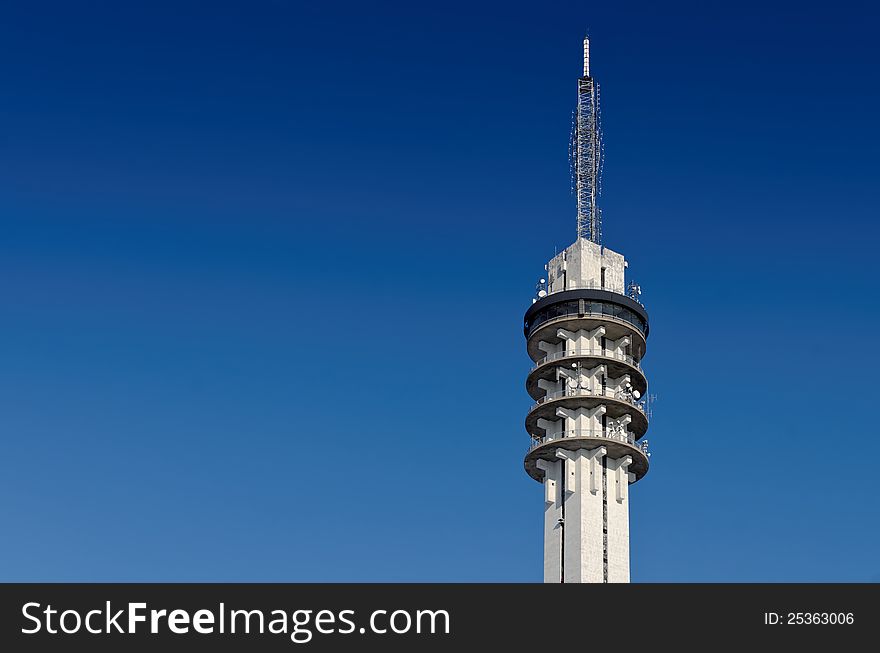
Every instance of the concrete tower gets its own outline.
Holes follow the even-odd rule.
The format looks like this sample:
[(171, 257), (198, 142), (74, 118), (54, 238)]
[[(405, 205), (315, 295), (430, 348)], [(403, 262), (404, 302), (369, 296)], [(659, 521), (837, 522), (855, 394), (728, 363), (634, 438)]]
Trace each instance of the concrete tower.
[(578, 211), (578, 240), (549, 261), (535, 299), (523, 318), (528, 353), (534, 364), (527, 378), (527, 391), (536, 402), (526, 416), (526, 428), (532, 439), (525, 461), (526, 473), (544, 485), (544, 582), (630, 582), (628, 487), (646, 474), (649, 464), (646, 440), (641, 440), (648, 428), (646, 405), (647, 380), (641, 366), (649, 329), (647, 312), (638, 298), (641, 291), (633, 283), (626, 287), (624, 256), (601, 245), (601, 215), (597, 205), (602, 150), (598, 118), (598, 90), (589, 72), (589, 41), (584, 39), (584, 75), (578, 81), (578, 101), (571, 152)]

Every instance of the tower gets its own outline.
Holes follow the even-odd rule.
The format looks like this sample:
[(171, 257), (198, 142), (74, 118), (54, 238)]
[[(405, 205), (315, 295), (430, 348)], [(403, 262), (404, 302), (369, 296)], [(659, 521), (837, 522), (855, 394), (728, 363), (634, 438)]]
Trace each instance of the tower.
[(641, 365), (649, 329), (647, 312), (639, 299), (639, 287), (625, 282), (626, 261), (622, 255), (604, 247), (601, 242), (601, 213), (597, 206), (602, 154), (598, 115), (598, 87), (590, 75), (588, 38), (584, 40), (584, 74), (578, 81), (578, 98), (571, 149), (573, 178), (577, 204), (577, 240), (551, 259), (523, 321), (528, 353), (534, 364), (527, 378), (526, 389), (535, 402), (526, 416), (526, 428), (532, 439), (524, 462), (527, 473), (544, 486), (544, 582), (630, 582), (629, 545), (629, 486), (645, 476), (650, 462), (647, 447), (648, 412), (646, 408), (647, 379)]

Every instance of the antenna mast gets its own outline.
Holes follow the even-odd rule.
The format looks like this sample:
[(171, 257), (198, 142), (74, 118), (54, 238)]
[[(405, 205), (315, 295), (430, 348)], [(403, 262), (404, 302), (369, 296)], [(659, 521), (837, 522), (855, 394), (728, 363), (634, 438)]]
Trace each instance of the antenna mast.
[(577, 204), (577, 236), (601, 245), (601, 212), (597, 205), (597, 199), (600, 192), (600, 182), (602, 163), (602, 146), (599, 119), (599, 88), (590, 75), (589, 46), (589, 38), (585, 36), (583, 44), (584, 54), (583, 75), (578, 81), (578, 96), (572, 145), (574, 182)]

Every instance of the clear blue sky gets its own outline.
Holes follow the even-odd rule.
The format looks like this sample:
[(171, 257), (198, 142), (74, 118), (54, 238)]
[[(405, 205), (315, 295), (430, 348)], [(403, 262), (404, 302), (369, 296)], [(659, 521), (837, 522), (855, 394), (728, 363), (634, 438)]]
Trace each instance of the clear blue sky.
[(569, 191), (567, 144), (585, 27), (593, 41), (593, 72), (602, 85), (606, 150), (604, 208), (606, 245), (627, 255), (653, 321), (645, 365), (658, 400), (651, 429), (652, 470), (632, 491), (632, 578), (639, 581), (880, 581), (880, 450), (874, 382), (878, 363), (878, 153), (876, 16), (866, 3), (524, 3), (273, 3), (4, 3), (0, 21), (0, 580), (540, 581), (542, 489), (523, 472), (526, 356), (520, 321), (546, 260), (574, 239), (574, 203)]

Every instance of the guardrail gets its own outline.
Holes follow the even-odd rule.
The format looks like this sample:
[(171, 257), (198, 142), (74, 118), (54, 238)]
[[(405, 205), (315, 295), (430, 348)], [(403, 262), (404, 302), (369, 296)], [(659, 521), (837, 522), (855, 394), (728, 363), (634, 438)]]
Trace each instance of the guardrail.
[(577, 429), (558, 432), (541, 437), (532, 436), (528, 452), (537, 447), (552, 441), (573, 437), (582, 437), (615, 440), (628, 444), (640, 450), (648, 457), (650, 457), (647, 440), (637, 441), (634, 435), (623, 429), (618, 430), (610, 429)]
[(611, 321), (634, 328), (644, 336), (645, 332), (645, 326), (639, 322), (599, 311), (588, 310), (583, 314), (576, 311), (571, 311), (543, 319), (534, 321), (528, 326), (528, 337), (531, 337), (538, 328), (557, 321), (562, 321), (585, 316), (596, 317), (605, 320)]
[(584, 349), (562, 351), (549, 354), (535, 363), (530, 372), (547, 363), (556, 360), (569, 357), (588, 356), (597, 356), (621, 360), (631, 365), (637, 369), (641, 370), (639, 362), (629, 355), (617, 353), (606, 349), (596, 348)]
[(553, 292), (561, 292), (565, 290), (584, 289), (598, 289), (613, 292), (620, 294), (624, 294), (624, 292), (611, 287), (607, 284), (604, 285), (599, 282), (594, 281), (582, 282), (577, 282), (573, 280), (566, 279), (566, 281), (564, 289), (555, 291)]
[(539, 406), (549, 401), (566, 397), (584, 396), (607, 397), (619, 400), (628, 403), (644, 414), (646, 414), (646, 399), (636, 400), (633, 396), (631, 391), (623, 390), (612, 390), (608, 388), (603, 389), (601, 388), (595, 391), (589, 388), (585, 388), (579, 387), (575, 388), (567, 387), (565, 390), (548, 393), (531, 406), (529, 413)]
[(576, 282), (572, 280), (566, 280), (564, 288), (552, 291), (549, 290), (549, 285), (543, 288), (547, 296), (560, 292), (571, 290), (590, 289), (607, 291), (626, 296), (643, 306), (644, 305), (639, 298), (628, 291), (629, 290), (622, 291), (616, 288), (613, 288), (608, 285), (604, 285), (600, 282), (591, 281), (585, 282)]

